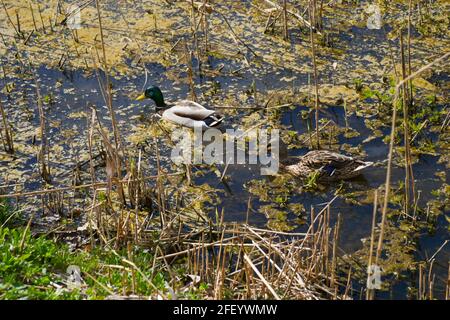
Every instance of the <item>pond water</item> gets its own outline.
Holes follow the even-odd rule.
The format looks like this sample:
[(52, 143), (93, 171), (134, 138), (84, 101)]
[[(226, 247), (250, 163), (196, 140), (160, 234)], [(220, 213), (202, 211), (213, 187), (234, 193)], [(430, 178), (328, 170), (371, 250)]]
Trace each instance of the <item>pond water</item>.
[[(303, 232), (308, 228), (310, 207), (320, 209), (338, 194), (331, 207), (331, 224), (335, 225), (339, 213), (341, 217), (339, 245), (343, 254), (353, 254), (363, 247), (362, 239), (370, 236), (373, 206), (370, 194), (385, 183), (388, 146), (385, 137), (390, 134), (390, 110), (378, 110), (381, 106), (371, 97), (361, 104), (353, 105), (347, 113), (342, 104), (329, 102), (321, 104), (320, 121), (332, 123), (335, 133), (330, 142), (332, 149), (350, 152), (376, 164), (357, 178), (316, 190), (304, 190), (300, 182), (284, 181), (287, 186), (279, 184), (275, 178), (261, 175), (258, 165), (230, 165), (226, 170), (226, 183), (221, 183), (215, 173), (205, 169), (204, 175), (195, 178), (194, 183), (198, 185), (205, 183), (215, 187), (220, 200), (217, 209), (224, 212), (226, 221), (246, 222), (247, 216), (251, 225)], [(308, 30), (297, 22), (290, 25), (290, 42), (281, 42), (276, 30), (261, 31), (265, 17), (258, 10), (249, 18), (248, 11), (253, 8), (249, 1), (217, 3), (217, 9), (227, 13), (228, 20), (249, 46), (259, 54), (260, 60), (230, 37), (230, 31), (224, 28), (224, 20), (211, 20), (211, 40), (211, 50), (202, 63), (203, 72), (194, 74), (195, 91), (200, 101), (212, 106), (233, 103), (242, 103), (234, 107), (263, 105), (271, 94), (278, 91), (294, 97), (303, 89), (312, 83), (309, 52), (306, 48)], [(110, 122), (107, 108), (99, 88), (98, 77), (94, 71), (49, 68), (42, 65), (35, 70), (45, 103), (54, 187), (70, 185), (71, 171), (79, 159), (86, 155), (87, 119), (90, 113), (89, 105), (95, 106), (101, 123), (107, 127)], [(350, 4), (336, 8), (336, 15), (328, 14), (324, 21), (329, 31), (319, 42), (327, 44), (316, 48), (320, 70), (319, 82), (330, 86), (355, 87), (355, 79), (385, 89), (382, 78), (389, 71), (391, 49), (399, 45), (387, 35), (395, 28), (387, 24), (380, 30), (369, 30), (357, 19), (362, 13), (362, 7), (354, 8)], [(0, 93), (0, 98), (5, 106), (19, 147), (15, 158), (1, 155), (0, 185), (10, 182), (22, 182), (25, 191), (40, 190), (42, 186), (33, 142), (39, 123), (33, 80), (21, 74), (22, 68), (12, 57), (11, 51), (10, 56), (2, 55), (0, 61), (7, 71), (1, 85), (15, 84), (11, 94)], [(120, 130), (128, 147), (137, 148), (127, 139), (137, 126), (149, 126), (148, 118), (154, 110), (153, 102), (139, 103), (133, 98), (147, 85), (159, 85), (168, 100), (188, 98), (190, 89), (185, 61), (181, 58), (163, 58), (164, 62), (145, 62), (146, 74), (112, 77), (113, 102)], [(434, 191), (449, 183), (448, 171), (445, 164), (437, 161), (448, 149), (439, 149), (434, 153), (421, 153), (413, 165), (416, 190), (421, 191), (417, 206), (426, 212), (428, 202), (436, 198)], [(167, 9), (167, 18), (176, 20), (169, 30), (150, 31), (150, 26), (145, 35), (152, 33), (151, 41), (172, 45), (185, 40), (191, 41), (190, 18), (181, 8), (153, 8), (161, 14)], [(428, 260), (450, 236), (445, 215), (440, 214), (431, 231), (423, 227), (418, 232), (414, 261)], [(279, 109), (277, 126), (292, 137), (307, 135), (310, 121), (304, 117), (310, 108), (297, 101), (289, 107)], [(437, 254), (433, 269), (435, 276), (435, 298), (443, 298), (450, 254), (450, 246), (446, 246)], [(378, 293), (380, 298), (407, 298), (409, 286), (417, 282), (417, 272), (403, 274), (389, 292)], [(259, 111), (246, 110), (226, 111), (225, 128), (241, 124)], [(422, 61), (424, 56), (435, 56), (440, 47), (414, 43), (413, 61)], [(392, 174), (392, 186), (399, 189), (404, 179), (404, 167), (396, 152)], [(438, 87), (448, 84), (448, 71), (429, 76), (428, 81)], [(292, 142), (286, 152), (291, 156), (303, 155), (308, 151), (306, 143), (299, 146)], [(159, 145), (164, 167), (170, 168), (170, 148), (164, 144)], [(439, 140), (439, 132), (425, 132), (422, 137), (431, 146)], [(115, 1), (106, 5), (111, 17), (120, 20)], [(145, 155), (150, 173), (155, 173), (154, 154)], [(132, 69), (140, 70), (141, 65), (127, 56), (125, 64)], [(122, 11), (136, 9), (135, 2), (125, 2)], [(135, 19), (146, 15), (144, 8), (140, 6)], [(198, 70), (198, 60), (194, 57), (191, 61), (194, 71)], [(300, 214), (293, 211), (296, 204), (305, 208)], [(446, 100), (435, 108), (446, 111)], [(35, 210), (40, 210), (40, 199), (34, 200)], [(444, 180), (435, 174), (445, 172)], [(106, 28), (111, 37), (115, 30)], [(178, 48), (177, 55), (182, 56), (182, 49)], [(345, 127), (353, 134), (345, 135)], [(413, 28), (413, 37), (420, 36)], [(393, 216), (394, 224), (401, 219)], [(235, 10), (226, 11), (233, 4)], [(269, 199), (260, 199), (265, 195), (269, 195)], [(326, 92), (320, 98), (326, 100)], [(219, 165), (222, 173), (225, 166)]]
[[(86, 133), (86, 119), (83, 115), (78, 118), (70, 116), (86, 110), (88, 102), (98, 107), (100, 117), (105, 124), (109, 123), (103, 99), (98, 89), (98, 80), (94, 74), (89, 75), (78, 71), (63, 71), (40, 67), (39, 72), (40, 84), (43, 96), (54, 95), (56, 101), (47, 105), (47, 116), (50, 123), (58, 123), (49, 129), (50, 144), (63, 145), (61, 162), (53, 162), (52, 166), (58, 168), (57, 172), (66, 172), (72, 168), (71, 156), (75, 150), (82, 152), (84, 148), (74, 142), (77, 140), (84, 141)], [(361, 147), (366, 155), (365, 159), (378, 164), (359, 177), (338, 186), (329, 186), (323, 191), (291, 192), (285, 204), (301, 204), (308, 210), (313, 206), (318, 209), (333, 198), (337, 188), (342, 188), (344, 193), (373, 190), (384, 184), (386, 171), (385, 162), (389, 147), (382, 139), (391, 130), (387, 127), (382, 128), (382, 136), (368, 139), (373, 133), (365, 124), (366, 117), (353, 114), (346, 119), (344, 108), (340, 106), (330, 106), (321, 112), (321, 119), (331, 120), (339, 127), (347, 126), (358, 132), (359, 136), (346, 138), (344, 134), (339, 134), (337, 143)], [(264, 213), (260, 212), (260, 207), (275, 201), (276, 191), (272, 195), (271, 201), (261, 201), (257, 195), (249, 192), (248, 183), (252, 181), (261, 181), (270, 186), (273, 177), (261, 176), (258, 165), (230, 165), (226, 171), (227, 184), (220, 183), (214, 173), (210, 172), (194, 181), (198, 184), (207, 183), (217, 187), (221, 202), (218, 206), (219, 210), (224, 210), (226, 221), (245, 222), (249, 196), (251, 209), (248, 218), (250, 224), (266, 228), (268, 220)], [(340, 212), (342, 220), (339, 244), (344, 253), (351, 254), (362, 247), (361, 239), (370, 236), (372, 213), (372, 204), (352, 204), (347, 201), (344, 195), (333, 202), (331, 220), (333, 226)], [(133, 79), (113, 80), (115, 90), (114, 105), (117, 109), (121, 131), (126, 132), (136, 125), (142, 122), (140, 115), (151, 112), (152, 106), (137, 105), (134, 101), (132, 93), (142, 86), (145, 80), (142, 76)], [(433, 174), (438, 171), (445, 171), (445, 166), (437, 163), (438, 156), (424, 155), (414, 165), (416, 188), (422, 192), (418, 206), (423, 207), (432, 197), (431, 191), (439, 188), (442, 182)], [(431, 234), (425, 231), (421, 233), (418, 243), (417, 258), (422, 259), (429, 257), (449, 238), (444, 218), (440, 217), (435, 231)], [(282, 111), (281, 124), (284, 129), (294, 131), (301, 135), (307, 133), (308, 122), (302, 119), (302, 112), (309, 109), (303, 106), (295, 106)], [(29, 179), (22, 178), (25, 190), (37, 190), (42, 184), (34, 177), (37, 169), (36, 158), (32, 155), (20, 154), (28, 159), (15, 169), (23, 170), (23, 176), (29, 175)], [(286, 224), (294, 231), (306, 231), (309, 214), (304, 214), (301, 219), (291, 212), (284, 218)], [(171, 82), (164, 78), (164, 68), (156, 64), (147, 66), (150, 71), (149, 78), (158, 80), (158, 85), (163, 88), (170, 88)], [(446, 278), (446, 264), (450, 256), (449, 250), (445, 248), (437, 257), (434, 269), (438, 277)], [(34, 89), (28, 80), (19, 84), (16, 79), (16, 86), (20, 87), (27, 100), (27, 107), (32, 108), (34, 104)], [(407, 281), (399, 281), (390, 293), (382, 294), (381, 297), (405, 298)], [(26, 117), (23, 112), (15, 116), (26, 120), (19, 127), (39, 126), (38, 116)], [(392, 182), (400, 182), (404, 176), (404, 168), (395, 166), (392, 173)], [(307, 152), (306, 148), (294, 148), (287, 151), (291, 155), (301, 155)], [(68, 140), (64, 133), (67, 129), (82, 133)], [(54, 183), (62, 186), (68, 182), (64, 174), (56, 178)], [(436, 295), (443, 294), (445, 287), (436, 282)], [(178, 94), (182, 97), (189, 93), (186, 85)], [(161, 155), (167, 157), (170, 151), (164, 148)], [(248, 86), (248, 79), (243, 78), (242, 87)], [(273, 83), (277, 76), (269, 75)], [(11, 165), (6, 160), (1, 165)]]

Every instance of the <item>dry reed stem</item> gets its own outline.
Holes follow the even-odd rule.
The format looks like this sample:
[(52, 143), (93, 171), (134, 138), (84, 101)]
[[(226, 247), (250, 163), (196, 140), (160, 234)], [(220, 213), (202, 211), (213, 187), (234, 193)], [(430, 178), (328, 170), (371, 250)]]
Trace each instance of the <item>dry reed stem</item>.
[(40, 5), (38, 3), (38, 10), (42, 26), (43, 33), (46, 34), (46, 30), (45, 25), (42, 14)]
[(317, 142), (317, 149), (320, 149), (320, 145), (319, 124), (319, 107), (318, 80), (317, 71), (316, 58), (314, 38), (313, 24), (312, 19), (313, 19), (312, 10), (312, 4), (311, 0), (310, 0), (309, 5), (310, 32), (310, 36), (311, 52), (313, 69), (314, 85), (315, 100), (314, 104), (315, 108), (315, 122)]
[(450, 299), (450, 262), (449, 260), (448, 272), (446, 288), (445, 299), (448, 300)]
[(14, 154), (14, 144), (12, 136), (11, 127), (8, 121), (6, 113), (3, 106), (2, 102), (0, 100), (0, 114), (2, 117), (2, 121), (4, 129), (5, 139), (6, 144), (5, 145), (5, 151), (10, 154)]
[[(372, 218), (372, 225), (371, 230), (370, 245), (369, 252), (368, 265), (369, 269), (372, 265), (373, 253), (374, 241), (375, 237), (376, 219), (378, 200), (378, 189), (376, 189), (374, 193), (373, 213)], [(366, 294), (366, 298), (367, 300), (371, 300), (373, 291), (369, 289), (367, 289)], [(368, 276), (369, 278), (369, 274), (368, 272)]]
[[(412, 6), (412, 0), (409, 0), (408, 11), (408, 30), (407, 41), (408, 61), (408, 75), (410, 75), (412, 71), (411, 62), (411, 26)], [(409, 94), (410, 92), (409, 101), (409, 106), (412, 106), (413, 102), (413, 90), (412, 79), (410, 79), (409, 82)]]
[(276, 300), (281, 300), (281, 299), (275, 291), (270, 284), (262, 275), (259, 271), (257, 267), (253, 264), (251, 260), (248, 256), (248, 255), (244, 253), (244, 258), (246, 261), (257, 275), (264, 284), (269, 290), (273, 296)]
[(335, 281), (336, 275), (336, 270), (337, 252), (336, 252), (338, 244), (340, 227), (341, 220), (341, 216), (339, 212), (336, 224), (334, 230), (333, 238), (332, 259), (331, 273), (330, 286), (332, 288), (334, 287), (337, 291), (337, 286)]
[[(403, 101), (402, 99), (403, 109), (403, 125), (404, 129), (405, 165), (405, 214), (408, 215), (410, 210), (410, 202), (411, 190), (410, 192), (411, 185), (412, 169), (410, 149), (409, 128), (409, 104), (407, 96), (408, 94), (408, 89), (406, 83), (402, 85), (402, 93)], [(403, 81), (406, 77), (406, 69), (402, 30), (400, 30), (399, 38), (400, 38), (401, 55), (402, 75)]]
[[(209, 48), (208, 39), (208, 13), (206, 9), (205, 8), (202, 12), (202, 19), (204, 38), (204, 52), (206, 53), (209, 51), (208, 46)], [(206, 8), (208, 5), (208, 1), (210, 0), (204, 0), (203, 2), (203, 6)]]
[(20, 19), (19, 14), (19, 10), (15, 10), (16, 21), (17, 25), (17, 29), (20, 34), (23, 34), (21, 30)]
[(380, 234), (378, 242), (375, 264), (378, 264), (379, 259), (381, 254), (382, 246), (384, 238), (384, 230), (386, 222), (387, 210), (389, 201), (391, 174), (392, 162), (394, 145), (396, 124), (397, 107), (396, 109), (400, 89), (407, 81), (411, 80), (420, 74), (433, 66), (449, 57), (450, 52), (447, 53), (436, 59), (424, 66), (419, 69), (401, 81), (396, 85), (394, 98), (393, 103), (392, 119), (390, 139), (388, 158), (388, 162), (386, 174), (385, 191), (382, 213), (382, 218), (380, 230)]
[(40, 91), (40, 87), (38, 81), (36, 77), (34, 77), (35, 87), (36, 92), (37, 96), (37, 103), (40, 123), (41, 139), (40, 149), (38, 156), (38, 160), (40, 164), (40, 170), (41, 176), (45, 182), (50, 183), (50, 173), (49, 162), (46, 163), (46, 157), (48, 159), (49, 155), (48, 150), (47, 131), (46, 122), (46, 117), (44, 111), (42, 99)]
[[(117, 178), (121, 179), (122, 164), (121, 157), (119, 154), (119, 150), (124, 157), (124, 150), (123, 150), (118, 129), (114, 110), (112, 104), (112, 86), (109, 77), (109, 68), (107, 62), (103, 29), (99, 0), (96, 0), (96, 5), (99, 28), (101, 41), (102, 50), (103, 58), (103, 64), (105, 76), (107, 97), (107, 103), (113, 129), (114, 139), (116, 151), (113, 155), (115, 159), (115, 163), (116, 165), (115, 169)], [(125, 205), (125, 197), (123, 189), (121, 185), (119, 185), (119, 191), (118, 189), (119, 196)]]
[[(191, 23), (192, 21), (191, 28), (194, 45), (194, 50), (196, 53), (198, 65), (199, 73), (201, 73), (201, 59), (199, 49), (197, 33), (198, 31), (198, 24), (197, 26), (195, 11), (194, 0), (191, 0)], [(199, 25), (201, 20), (200, 18)]]
[(288, 27), (287, 9), (287, 0), (283, 0), (283, 32), (284, 40), (289, 40)]

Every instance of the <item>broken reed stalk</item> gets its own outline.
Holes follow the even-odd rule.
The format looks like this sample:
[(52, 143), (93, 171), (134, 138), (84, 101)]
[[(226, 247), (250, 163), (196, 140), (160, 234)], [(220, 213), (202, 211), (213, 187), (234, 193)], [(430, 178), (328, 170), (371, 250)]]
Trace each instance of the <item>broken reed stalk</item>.
[(422, 300), (423, 296), (423, 268), (422, 264), (419, 264), (419, 281), (418, 296), (418, 300)]
[(445, 299), (448, 300), (450, 299), (450, 262), (449, 260), (448, 271), (447, 281), (446, 288)]
[(5, 147), (5, 151), (10, 154), (14, 154), (14, 145), (12, 136), (11, 127), (8, 121), (7, 116), (2, 103), (0, 99), (0, 113), (2, 117), (2, 119), (5, 135), (5, 143), (6, 141)]
[[(220, 272), (220, 286), (219, 290), (221, 297), (223, 294), (223, 289), (226, 275), (225, 272), (226, 259), (227, 255), (227, 252), (224, 247), (222, 256)], [(223, 240), (225, 232), (225, 228), (224, 228), (222, 233), (221, 242), (220, 246), (222, 247), (223, 245)]]
[[(376, 189), (374, 193), (373, 213), (372, 220), (372, 226), (371, 231), (370, 244), (368, 262), (368, 279), (370, 275), (369, 271), (372, 265), (373, 253), (375, 235), (376, 221), (377, 210), (378, 200), (378, 189)], [(367, 300), (371, 300), (372, 298), (373, 290), (367, 288), (366, 294), (366, 298)]]
[(194, 75), (193, 71), (192, 58), (192, 53), (189, 49), (187, 45), (187, 41), (184, 42), (185, 46), (184, 45), (185, 50), (186, 62), (188, 69), (188, 77), (190, 89), (190, 92), (191, 100), (196, 101), (197, 101), (195, 90)]
[(251, 201), (252, 199), (250, 195), (247, 202), (247, 206), (246, 215), (245, 224), (248, 225), (249, 219), (249, 215), (251, 208)]
[(48, 17), (49, 27), (50, 25), (50, 30), (51, 34), (53, 31), (54, 33), (53, 24), (51, 17)]
[[(3, 34), (1, 32), (0, 34), (0, 39), (1, 37), (3, 44), (6, 46), (4, 47), (8, 47), (8, 46)], [(4, 73), (4, 77), (6, 77), (6, 73), (4, 71), (4, 67), (2, 64), (2, 68)]]
[[(100, 70), (96, 63), (96, 60), (94, 55), (92, 51), (91, 50), (92, 60), (93, 64), (100, 90), (100, 92), (106, 104), (108, 103), (107, 95), (105, 91), (104, 85), (100, 76)], [(101, 62), (101, 59), (98, 52), (97, 48), (95, 46), (95, 50), (97, 58), (98, 61)]]
[[(138, 243), (139, 229), (139, 221), (138, 217), (139, 213), (139, 198), (140, 190), (139, 181), (136, 185), (135, 196), (135, 241), (136, 245)], [(137, 176), (138, 182), (141, 177), (141, 165), (142, 153), (142, 149), (139, 149), (138, 161), (137, 168)]]
[(262, 33), (266, 34), (270, 26), (271, 27), (273, 25), (277, 18), (275, 18), (272, 22), (272, 11), (270, 11), (265, 25), (264, 32)]
[[(116, 175), (119, 180), (121, 179), (122, 164), (121, 157), (118, 151), (121, 151), (123, 157), (124, 155), (121, 143), (115, 115), (112, 104), (112, 86), (110, 82), (109, 75), (109, 71), (106, 54), (103, 30), (99, 0), (95, 0), (98, 18), (99, 27), (101, 42), (103, 58), (103, 62), (105, 77), (105, 82), (107, 97), (107, 103), (111, 120), (113, 130), (115, 146), (116, 150), (115, 151)], [(122, 184), (118, 184), (119, 189), (118, 191), (121, 199), (124, 204), (125, 202), (125, 198)]]
[(157, 21), (157, 14), (156, 10), (154, 10), (153, 15), (153, 29), (154, 33), (157, 33), (158, 32)]
[(428, 275), (428, 298), (429, 300), (433, 300), (433, 292), (434, 278), (434, 274), (432, 273), (433, 267), (433, 265), (435, 260), (433, 259), (430, 264)]
[(22, 34), (21, 27), (20, 23), (19, 10), (16, 10), (15, 13), (17, 25), (17, 29), (20, 34)]
[(284, 25), (283, 32), (284, 40), (288, 41), (289, 37), (288, 32), (288, 25), (287, 8), (287, 0), (283, 0), (283, 27)]
[(421, 5), (420, 0), (417, 4), (417, 9), (418, 21), (419, 25), (421, 25), (423, 20), (422, 15)]
[(203, 26), (204, 40), (204, 47), (205, 45), (204, 51), (206, 55), (209, 50), (208, 47), (209, 46), (208, 41), (208, 13), (206, 9), (209, 0), (204, 0), (203, 3), (202, 21)]
[(106, 89), (105, 94), (106, 92), (108, 106), (110, 114), (112, 121), (112, 123), (114, 134), (115, 145), (118, 150), (119, 148), (119, 135), (115, 118), (115, 114), (112, 105), (112, 98), (111, 85), (109, 77), (109, 70), (108, 66), (107, 61), (105, 46), (103, 29), (101, 16), (99, 4), (99, 0), (96, 0), (96, 6), (97, 10), (99, 27), (101, 42), (103, 58), (103, 64), (105, 75), (105, 79), (106, 83), (105, 85)]
[(347, 299), (348, 299), (349, 296), (348, 293), (351, 289), (351, 281), (352, 267), (350, 266), (348, 273), (346, 287), (345, 286), (344, 298)]
[(34, 32), (34, 30), (32, 30), (27, 37), (24, 42), (25, 46), (27, 44)]
[(313, 68), (314, 81), (315, 99), (315, 121), (316, 131), (317, 145), (317, 149), (320, 149), (320, 145), (319, 124), (319, 99), (318, 88), (317, 69), (315, 53), (314, 34), (312, 19), (312, 0), (310, 0), (309, 5), (310, 32), (311, 51)]
[(379, 258), (381, 254), (382, 246), (384, 238), (384, 227), (385, 229), (387, 210), (389, 201), (392, 163), (394, 145), (396, 124), (397, 107), (399, 92), (402, 87), (407, 81), (411, 80), (423, 72), (427, 70), (436, 64), (446, 59), (450, 56), (450, 52), (447, 53), (429, 63), (413, 73), (406, 78), (401, 81), (396, 85), (394, 98), (393, 101), (393, 105), (391, 130), (389, 148), (387, 169), (386, 173), (385, 192), (382, 213), (382, 218), (380, 232), (377, 249), (376, 255), (375, 264), (378, 264)]
[(346, 98), (343, 97), (343, 104), (344, 112), (345, 128), (345, 133), (347, 134), (349, 129), (348, 114), (347, 109), (347, 105)]
[[(411, 189), (411, 184), (413, 183), (411, 177), (413, 177), (412, 171), (411, 156), (410, 149), (409, 126), (409, 113), (408, 90), (406, 81), (402, 86), (402, 90), (403, 120), (404, 133), (405, 161), (405, 214), (409, 214), (410, 209)], [(406, 68), (404, 51), (403, 38), (403, 33), (400, 29), (399, 39), (400, 38), (401, 55), (402, 75), (402, 80), (406, 79)]]
[(330, 287), (335, 289), (337, 291), (338, 288), (335, 280), (336, 276), (336, 274), (337, 248), (339, 239), (339, 235), (341, 220), (341, 213), (338, 213), (338, 215), (336, 223), (334, 229), (333, 238), (332, 257), (331, 272)]
[[(96, 113), (93, 107), (91, 107), (91, 119), (89, 122), (89, 117), (87, 117), (87, 122), (88, 134), (87, 139), (88, 143), (89, 159), (89, 164), (91, 180), (92, 184), (96, 183), (95, 170), (93, 159), (92, 147), (93, 145), (93, 136)], [(95, 247), (95, 243), (93, 229), (93, 211), (96, 210), (97, 212), (96, 216), (98, 221), (99, 212), (99, 208), (95, 205), (96, 201), (96, 196), (97, 192), (94, 188), (94, 193), (92, 203), (91, 210), (87, 213), (88, 227), (90, 242), (93, 249)]]
[(317, 23), (316, 8), (316, 0), (309, 0), (310, 4), (311, 11), (311, 15), (310, 24), (315, 28), (317, 27)]
[(330, 229), (329, 225), (330, 211), (331, 211), (329, 206), (326, 211), (326, 218), (325, 218), (323, 231), (321, 245), (322, 258), (321, 269), (324, 274), (328, 274), (330, 268), (329, 265), (329, 237), (331, 229)]
[(44, 20), (42, 14), (40, 5), (38, 3), (38, 10), (42, 26), (43, 33), (46, 34), (46, 30)]
[(93, 145), (94, 125), (96, 120), (96, 113), (94, 108), (91, 108), (91, 118), (89, 122), (89, 117), (87, 117), (88, 136), (87, 139), (88, 143), (89, 159), (89, 164), (91, 179), (92, 184), (95, 184), (96, 180), (95, 171), (95, 167), (93, 161), (93, 153), (92, 149)]
[[(214, 298), (218, 300), (222, 299), (222, 295), (223, 275), (221, 271), (222, 269), (220, 268), (223, 249), (223, 245), (225, 230), (223, 230), (221, 235), (219, 249), (218, 254), (216, 260), (216, 268), (215, 273), (216, 279), (215, 277), (214, 294)], [(213, 267), (214, 269), (214, 265), (213, 263)]]
[(323, 2), (325, 1), (321, 0), (320, 3), (320, 8), (318, 14), (318, 28), (321, 30), (323, 30)]
[(199, 53), (199, 49), (197, 33), (198, 29), (197, 30), (197, 25), (195, 11), (194, 0), (191, 0), (191, 17), (192, 27), (191, 25), (193, 39), (194, 45), (194, 49), (196, 53), (199, 73), (201, 73), (201, 58)]
[[(407, 41), (408, 61), (408, 75), (410, 75), (412, 70), (411, 63), (411, 27), (412, 7), (412, 0), (409, 0), (408, 17), (408, 30)], [(409, 106), (412, 107), (413, 103), (413, 90), (412, 79), (410, 79), (409, 82)]]
[(156, 137), (154, 137), (155, 147), (155, 151), (157, 166), (157, 172), (156, 187), (158, 191), (157, 193), (157, 197), (160, 216), (160, 227), (163, 231), (166, 225), (165, 212), (163, 193), (163, 187), (161, 178), (161, 174), (160, 157), (158, 145), (158, 141)]
[(38, 157), (38, 161), (41, 167), (40, 169), (41, 176), (45, 182), (50, 183), (50, 172), (49, 163), (46, 163), (46, 157), (48, 161), (49, 154), (48, 151), (48, 145), (46, 127), (46, 119), (43, 106), (42, 99), (40, 91), (40, 87), (36, 76), (34, 76), (35, 88), (36, 86), (37, 101), (40, 123), (41, 139), (41, 143), (39, 152)]

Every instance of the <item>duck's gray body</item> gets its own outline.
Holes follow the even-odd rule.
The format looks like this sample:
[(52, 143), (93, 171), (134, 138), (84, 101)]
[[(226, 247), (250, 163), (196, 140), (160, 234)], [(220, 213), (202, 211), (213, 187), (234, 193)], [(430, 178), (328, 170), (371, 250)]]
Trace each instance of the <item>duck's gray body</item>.
[(158, 114), (164, 119), (179, 125), (191, 128), (199, 127), (203, 129), (211, 128), (219, 126), (223, 120), (222, 116), (218, 115), (215, 111), (207, 109), (201, 105), (193, 101), (187, 100), (181, 100), (174, 103), (165, 103), (162, 91), (156, 86), (151, 86), (144, 91), (141, 95), (135, 99), (139, 101), (148, 98), (154, 100)]
[(313, 174), (318, 173), (318, 181), (327, 182), (353, 178), (361, 174), (362, 170), (372, 165), (372, 162), (367, 162), (334, 152), (325, 150), (317, 150), (309, 152), (303, 156), (290, 158), (281, 162), (281, 169), (295, 176), (303, 179)]
[(193, 128), (197, 126), (205, 129), (217, 126), (221, 123), (223, 119), (221, 116), (217, 115), (215, 111), (207, 109), (201, 105), (195, 102), (188, 100), (180, 100), (173, 105), (166, 109), (162, 113), (162, 118), (176, 124), (191, 128)]

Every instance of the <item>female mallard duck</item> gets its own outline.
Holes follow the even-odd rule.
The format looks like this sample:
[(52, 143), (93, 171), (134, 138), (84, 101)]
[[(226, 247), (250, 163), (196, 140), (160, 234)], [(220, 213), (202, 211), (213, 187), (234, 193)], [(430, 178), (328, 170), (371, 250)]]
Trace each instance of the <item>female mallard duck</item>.
[(367, 162), (334, 152), (323, 150), (316, 150), (309, 152), (303, 156), (288, 159), (281, 162), (281, 169), (295, 176), (302, 178), (306, 178), (314, 174), (318, 175), (318, 181), (327, 182), (353, 178), (359, 175), (362, 170), (372, 165), (374, 162)]
[(171, 104), (165, 102), (161, 91), (157, 86), (152, 86), (145, 90), (145, 92), (136, 99), (141, 100), (148, 98), (154, 100), (156, 107), (158, 113), (162, 112), (162, 118), (176, 124), (191, 128), (198, 127), (205, 129), (219, 126), (223, 120), (223, 117), (212, 110), (207, 109), (201, 105), (195, 102), (187, 100), (181, 100)]

